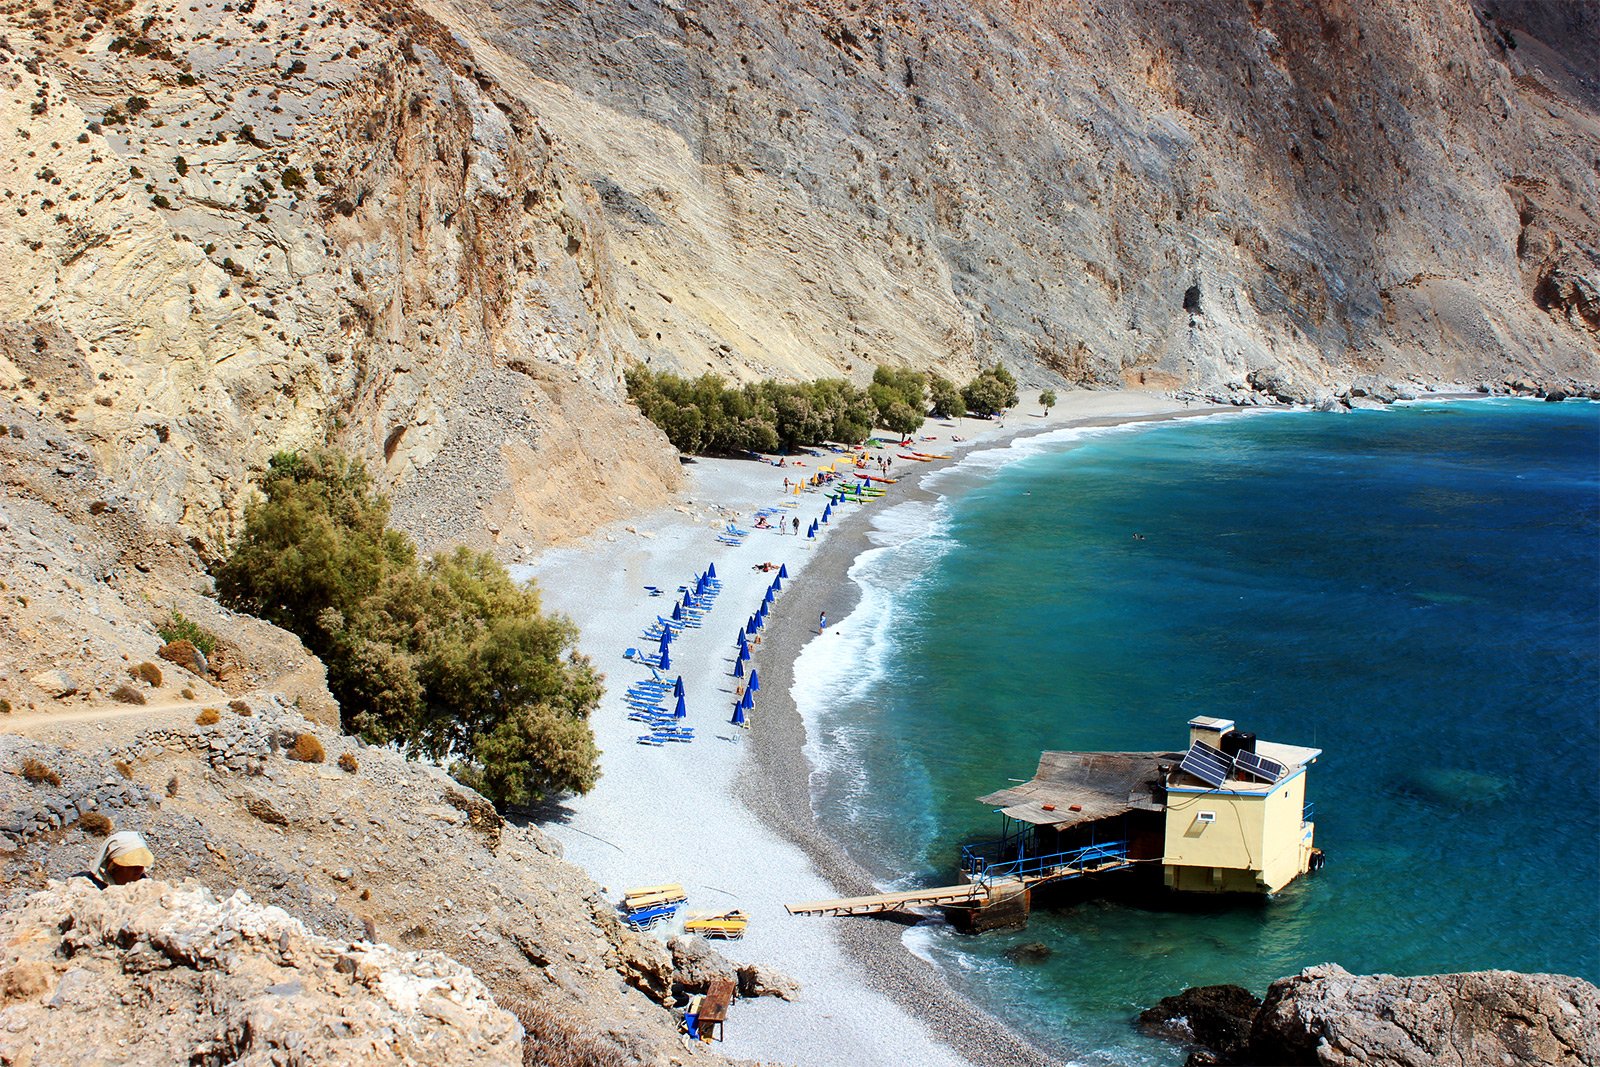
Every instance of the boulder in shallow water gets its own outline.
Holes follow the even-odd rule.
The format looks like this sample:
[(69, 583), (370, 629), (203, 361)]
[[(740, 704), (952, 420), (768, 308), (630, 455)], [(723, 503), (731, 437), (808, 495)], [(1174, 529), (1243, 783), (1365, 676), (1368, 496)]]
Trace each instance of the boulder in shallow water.
[(1053, 955), (1053, 949), (1045, 943), (1036, 941), (1015, 945), (1005, 950), (1004, 955), (1015, 963), (1027, 965), (1035, 965), (1043, 963)]
[(1252, 1027), (1246, 1063), (1346, 1067), (1425, 1067), (1488, 1064), (1553, 1064), (1589, 1067), (1600, 1064), (1600, 989), (1578, 977), (1491, 971), (1412, 977), (1353, 975), (1336, 965), (1326, 963), (1273, 983)]
[(1248, 990), (1236, 985), (1216, 985), (1190, 988), (1179, 994), (1164, 998), (1154, 1006), (1141, 1013), (1138, 1020), (1141, 1027), (1178, 1043), (1198, 1045), (1218, 1055), (1212, 1057), (1198, 1057), (1194, 1062), (1238, 1062), (1249, 1044), (1253, 1020), (1262, 1002)]

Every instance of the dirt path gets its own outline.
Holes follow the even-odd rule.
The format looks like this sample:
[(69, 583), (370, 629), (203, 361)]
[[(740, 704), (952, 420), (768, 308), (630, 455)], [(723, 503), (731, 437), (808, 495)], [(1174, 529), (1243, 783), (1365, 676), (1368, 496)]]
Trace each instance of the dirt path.
[[(0, 733), (31, 735), (49, 731), (55, 727), (144, 717), (179, 711), (196, 711), (209, 702), (197, 700), (184, 700), (175, 702), (139, 705), (116, 702), (81, 706), (63, 710), (14, 713), (0, 718)], [(210, 701), (214, 706), (218, 701)]]

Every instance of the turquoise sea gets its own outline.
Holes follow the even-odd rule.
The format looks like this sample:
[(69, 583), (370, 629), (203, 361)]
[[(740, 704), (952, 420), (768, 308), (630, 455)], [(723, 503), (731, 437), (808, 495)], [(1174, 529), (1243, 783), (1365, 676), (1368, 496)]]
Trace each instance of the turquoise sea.
[[(1063, 1058), (1074, 1062), (1180, 1064), (1184, 1054), (1131, 1028), (1135, 1012), (1191, 984), (1240, 983), (1260, 994), (1271, 979), (1328, 960), (1357, 972), (1423, 973), (1488, 968), (1562, 972), (1600, 981), (1600, 404), (1497, 401), (1417, 404), (1355, 414), (1271, 413), (1048, 435), (973, 457), (933, 480), (939, 502), (888, 504), (873, 517), (875, 548), (851, 572), (863, 591), (858, 610), (800, 656), (819, 820), (888, 883), (951, 883), (960, 843), (995, 836), (1000, 817), (973, 798), (1033, 774), (1040, 751), (1181, 749), (1193, 714), (1223, 715), (1264, 738), (1325, 749), (1308, 780), (1327, 868), (1266, 902), (1166, 910), (1095, 901), (1035, 915), (1027, 930), (967, 937), (934, 923), (910, 931), (908, 941), (979, 1001)], [(1011, 963), (1006, 948), (1041, 941), (1054, 951), (1042, 964)]]

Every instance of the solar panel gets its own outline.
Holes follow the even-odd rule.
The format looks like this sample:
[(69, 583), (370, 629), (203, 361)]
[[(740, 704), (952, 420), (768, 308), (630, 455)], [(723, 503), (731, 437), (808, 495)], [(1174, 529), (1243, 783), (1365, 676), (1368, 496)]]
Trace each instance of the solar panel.
[(1227, 756), (1220, 751), (1200, 741), (1196, 741), (1180, 763), (1180, 769), (1195, 776), (1214, 788), (1222, 787), (1232, 766)]
[(1235, 755), (1234, 764), (1239, 771), (1269, 783), (1275, 783), (1282, 777), (1286, 769), (1283, 764), (1252, 752), (1241, 751)]

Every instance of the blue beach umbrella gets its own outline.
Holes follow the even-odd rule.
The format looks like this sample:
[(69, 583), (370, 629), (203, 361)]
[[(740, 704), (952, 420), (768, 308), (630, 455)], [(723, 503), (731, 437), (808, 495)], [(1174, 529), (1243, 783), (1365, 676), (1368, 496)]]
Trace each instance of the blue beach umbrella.
[(674, 687), (674, 694), (680, 702), (683, 700), (685, 691), (681, 675), (676, 680)]
[(807, 539), (815, 539), (818, 529), (817, 524), (814, 520), (807, 530)]
[(736, 658), (733, 670), (733, 676), (741, 679), (744, 675), (744, 656)]
[(748, 691), (752, 693), (759, 690), (760, 686), (759, 677), (756, 670), (753, 667), (750, 672), (748, 686)]
[(693, 595), (687, 590), (685, 590), (682, 600), (682, 606), (686, 608), (693, 606)]
[(682, 621), (683, 617), (681, 604), (675, 604), (672, 615), (672, 619), (675, 621)]
[(763, 606), (769, 605), (773, 602), (774, 596), (773, 590), (769, 587), (764, 597)]
[(785, 565), (781, 565), (777, 577), (780, 579), (788, 578), (789, 576)]
[(716, 579), (716, 573), (714, 563), (708, 564), (708, 566), (706, 574), (708, 579)]
[(663, 670), (670, 669), (671, 661), (667, 645), (664, 641), (660, 649), (659, 663), (659, 668)]
[(731, 721), (733, 725), (742, 726), (746, 725), (745, 710), (742, 703), (735, 705)]
[(740, 702), (742, 707), (747, 711), (753, 710), (753, 691), (747, 687)]
[(671, 642), (672, 636), (672, 632), (670, 628), (663, 628), (660, 641), (660, 648), (664, 651)]
[(686, 708), (683, 694), (680, 692), (677, 698), (675, 713), (675, 717), (679, 719), (686, 718)]
[(742, 662), (747, 661), (751, 658), (751, 654), (748, 645), (742, 645), (738, 659)]
[(782, 588), (781, 582), (781, 578), (775, 578), (769, 589), (774, 593), (781, 592)]

